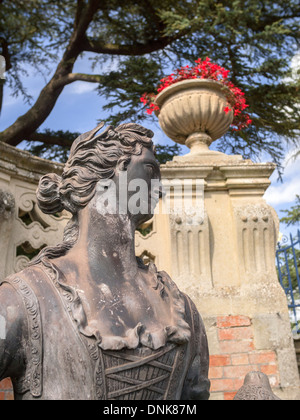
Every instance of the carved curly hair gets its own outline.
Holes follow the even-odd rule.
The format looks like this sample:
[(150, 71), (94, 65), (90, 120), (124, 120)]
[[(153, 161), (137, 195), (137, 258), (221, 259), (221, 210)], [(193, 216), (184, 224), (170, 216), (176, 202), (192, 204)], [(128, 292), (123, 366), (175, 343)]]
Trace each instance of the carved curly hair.
[(49, 174), (41, 177), (37, 191), (37, 199), (40, 209), (47, 214), (54, 214), (65, 209), (74, 215), (65, 229), (63, 243), (56, 246), (44, 248), (36, 258), (32, 260), (30, 265), (36, 264), (46, 257), (52, 259), (63, 255), (77, 243), (79, 230), (77, 212), (86, 206), (95, 195), (96, 185), (100, 179), (112, 179), (118, 166), (119, 170), (126, 170), (132, 155), (141, 155), (143, 147), (154, 149), (152, 140), (153, 132), (137, 124), (131, 123), (121, 125), (116, 128), (109, 126), (101, 133), (97, 134), (104, 124), (102, 123), (92, 131), (81, 135), (75, 140), (71, 148), (69, 158), (66, 164), (61, 177), (56, 174)]

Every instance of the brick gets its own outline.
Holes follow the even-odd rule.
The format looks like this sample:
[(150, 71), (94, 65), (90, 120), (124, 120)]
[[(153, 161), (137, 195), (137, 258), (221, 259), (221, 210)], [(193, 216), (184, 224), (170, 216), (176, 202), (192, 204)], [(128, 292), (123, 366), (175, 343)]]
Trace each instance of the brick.
[(5, 400), (14, 400), (14, 396), (13, 391), (10, 391), (5, 393), (6, 394), (5, 396)]
[(266, 374), (267, 375), (274, 375), (278, 373), (278, 368), (276, 364), (269, 364), (267, 365), (260, 365), (260, 371)]
[(232, 379), (212, 379), (211, 382), (211, 392), (222, 391), (235, 391), (234, 384), (234, 380)]
[(229, 355), (211, 355), (210, 358), (210, 366), (224, 366), (229, 365), (231, 364), (231, 360)]
[(222, 378), (223, 376), (223, 367), (217, 367), (219, 366), (213, 367), (215, 366), (210, 366), (209, 371), (209, 378), (211, 379), (215, 379)]
[(248, 354), (244, 353), (240, 354), (233, 354), (231, 357), (232, 366), (233, 365), (248, 365), (249, 363), (249, 358)]
[(250, 363), (257, 364), (263, 364), (276, 363), (276, 356), (275, 352), (271, 351), (266, 351), (268, 352), (264, 352), (254, 353), (250, 354), (249, 357)]
[(230, 401), (233, 400), (236, 394), (236, 392), (225, 392), (224, 395), (224, 400), (228, 401), (229, 399)]
[(252, 328), (248, 327), (236, 327), (234, 328), (228, 328), (220, 329), (218, 330), (219, 340), (238, 340), (249, 339), (253, 338), (253, 333)]
[(238, 378), (234, 380), (234, 390), (237, 391), (243, 386), (244, 382), (244, 379), (246, 378)]
[(249, 317), (238, 315), (236, 316), (229, 316), (217, 317), (217, 327), (220, 328), (227, 328), (236, 327), (249, 326), (251, 325), (251, 321)]
[(0, 401), (3, 400), (1, 401), (5, 400), (5, 392), (0, 392)]
[(233, 340), (231, 341), (221, 341), (219, 345), (220, 345), (220, 349), (221, 353), (227, 354), (242, 353), (246, 353), (250, 352), (254, 350), (254, 344), (252, 340)]
[(239, 366), (228, 366), (224, 367), (224, 378), (240, 378), (244, 379), (247, 373), (248, 373), (253, 370), (256, 370), (256, 367), (251, 365), (243, 365)]
[(8, 378), (5, 379), (0, 382), (0, 389), (3, 390), (7, 390), (12, 389), (12, 384), (10, 379)]

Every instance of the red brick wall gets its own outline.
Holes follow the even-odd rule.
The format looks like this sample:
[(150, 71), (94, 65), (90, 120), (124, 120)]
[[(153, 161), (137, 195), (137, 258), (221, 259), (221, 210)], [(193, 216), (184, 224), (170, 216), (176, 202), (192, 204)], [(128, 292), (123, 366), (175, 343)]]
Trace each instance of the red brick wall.
[[(211, 389), (212, 399), (217, 394), (219, 398), (223, 398), (226, 400), (232, 400), (237, 391), (242, 385), (246, 374), (253, 370), (262, 372), (268, 375), (272, 387), (278, 387), (279, 381), (278, 367), (276, 353), (269, 350), (264, 351), (255, 349), (251, 319), (245, 316), (225, 316), (217, 318), (217, 329), (220, 352), (219, 354), (210, 356), (210, 364), (209, 377), (211, 381)], [(0, 400), (9, 400), (13, 399), (10, 380), (6, 379), (0, 383)]]
[(8, 379), (4, 379), (4, 380), (0, 382), (0, 401), (3, 400), (14, 400), (13, 395), (11, 381)]
[(226, 316), (217, 318), (217, 330), (220, 352), (220, 354), (210, 356), (210, 364), (209, 377), (211, 381), (211, 393), (213, 398), (217, 396), (222, 399), (229, 400), (233, 399), (237, 391), (242, 385), (246, 374), (251, 371), (260, 371), (268, 375), (272, 387), (278, 387), (279, 381), (278, 367), (276, 353), (269, 350), (264, 351), (255, 349), (251, 319), (245, 316)]

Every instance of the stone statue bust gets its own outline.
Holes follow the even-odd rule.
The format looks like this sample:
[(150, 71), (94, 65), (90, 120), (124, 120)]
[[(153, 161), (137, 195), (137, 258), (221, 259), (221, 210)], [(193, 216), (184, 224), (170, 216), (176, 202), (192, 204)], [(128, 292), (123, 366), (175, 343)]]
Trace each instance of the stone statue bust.
[[(120, 180), (125, 172), (127, 183), (140, 178), (149, 186), (153, 179), (160, 179), (160, 170), (155, 157), (151, 131), (137, 124), (123, 124), (116, 128), (109, 126), (101, 133), (102, 124), (95, 129), (78, 137), (72, 147), (62, 175), (49, 174), (41, 178), (37, 193), (38, 204), (46, 214), (55, 214), (65, 209), (73, 215), (66, 228), (62, 245), (44, 248), (25, 270), (4, 280), (0, 287), (0, 380), (10, 376), (13, 383), (15, 400), (96, 400), (133, 399), (146, 400), (175, 399), (209, 399), (208, 348), (204, 326), (194, 303), (181, 292), (165, 272), (158, 272), (154, 264), (145, 265), (135, 256), (134, 233), (139, 224), (152, 217), (157, 197), (148, 193), (145, 212), (104, 211), (103, 195), (108, 192), (102, 181), (111, 180), (116, 186), (116, 200), (118, 205), (122, 194)], [(128, 202), (132, 195), (128, 192)]]

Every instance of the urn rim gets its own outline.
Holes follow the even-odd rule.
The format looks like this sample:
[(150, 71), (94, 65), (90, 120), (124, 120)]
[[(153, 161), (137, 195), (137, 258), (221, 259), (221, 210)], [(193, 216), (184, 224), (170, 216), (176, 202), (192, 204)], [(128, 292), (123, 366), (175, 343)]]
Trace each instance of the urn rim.
[[(155, 102), (160, 108), (166, 100), (170, 96), (178, 92), (181, 92), (188, 89), (196, 87), (207, 88), (217, 91), (218, 93), (222, 93), (226, 96), (226, 92), (230, 93), (229, 88), (220, 82), (210, 79), (202, 79), (199, 78), (195, 79), (189, 79), (180, 81), (173, 84), (169, 86), (157, 95)], [(158, 117), (160, 110), (154, 112)]]

